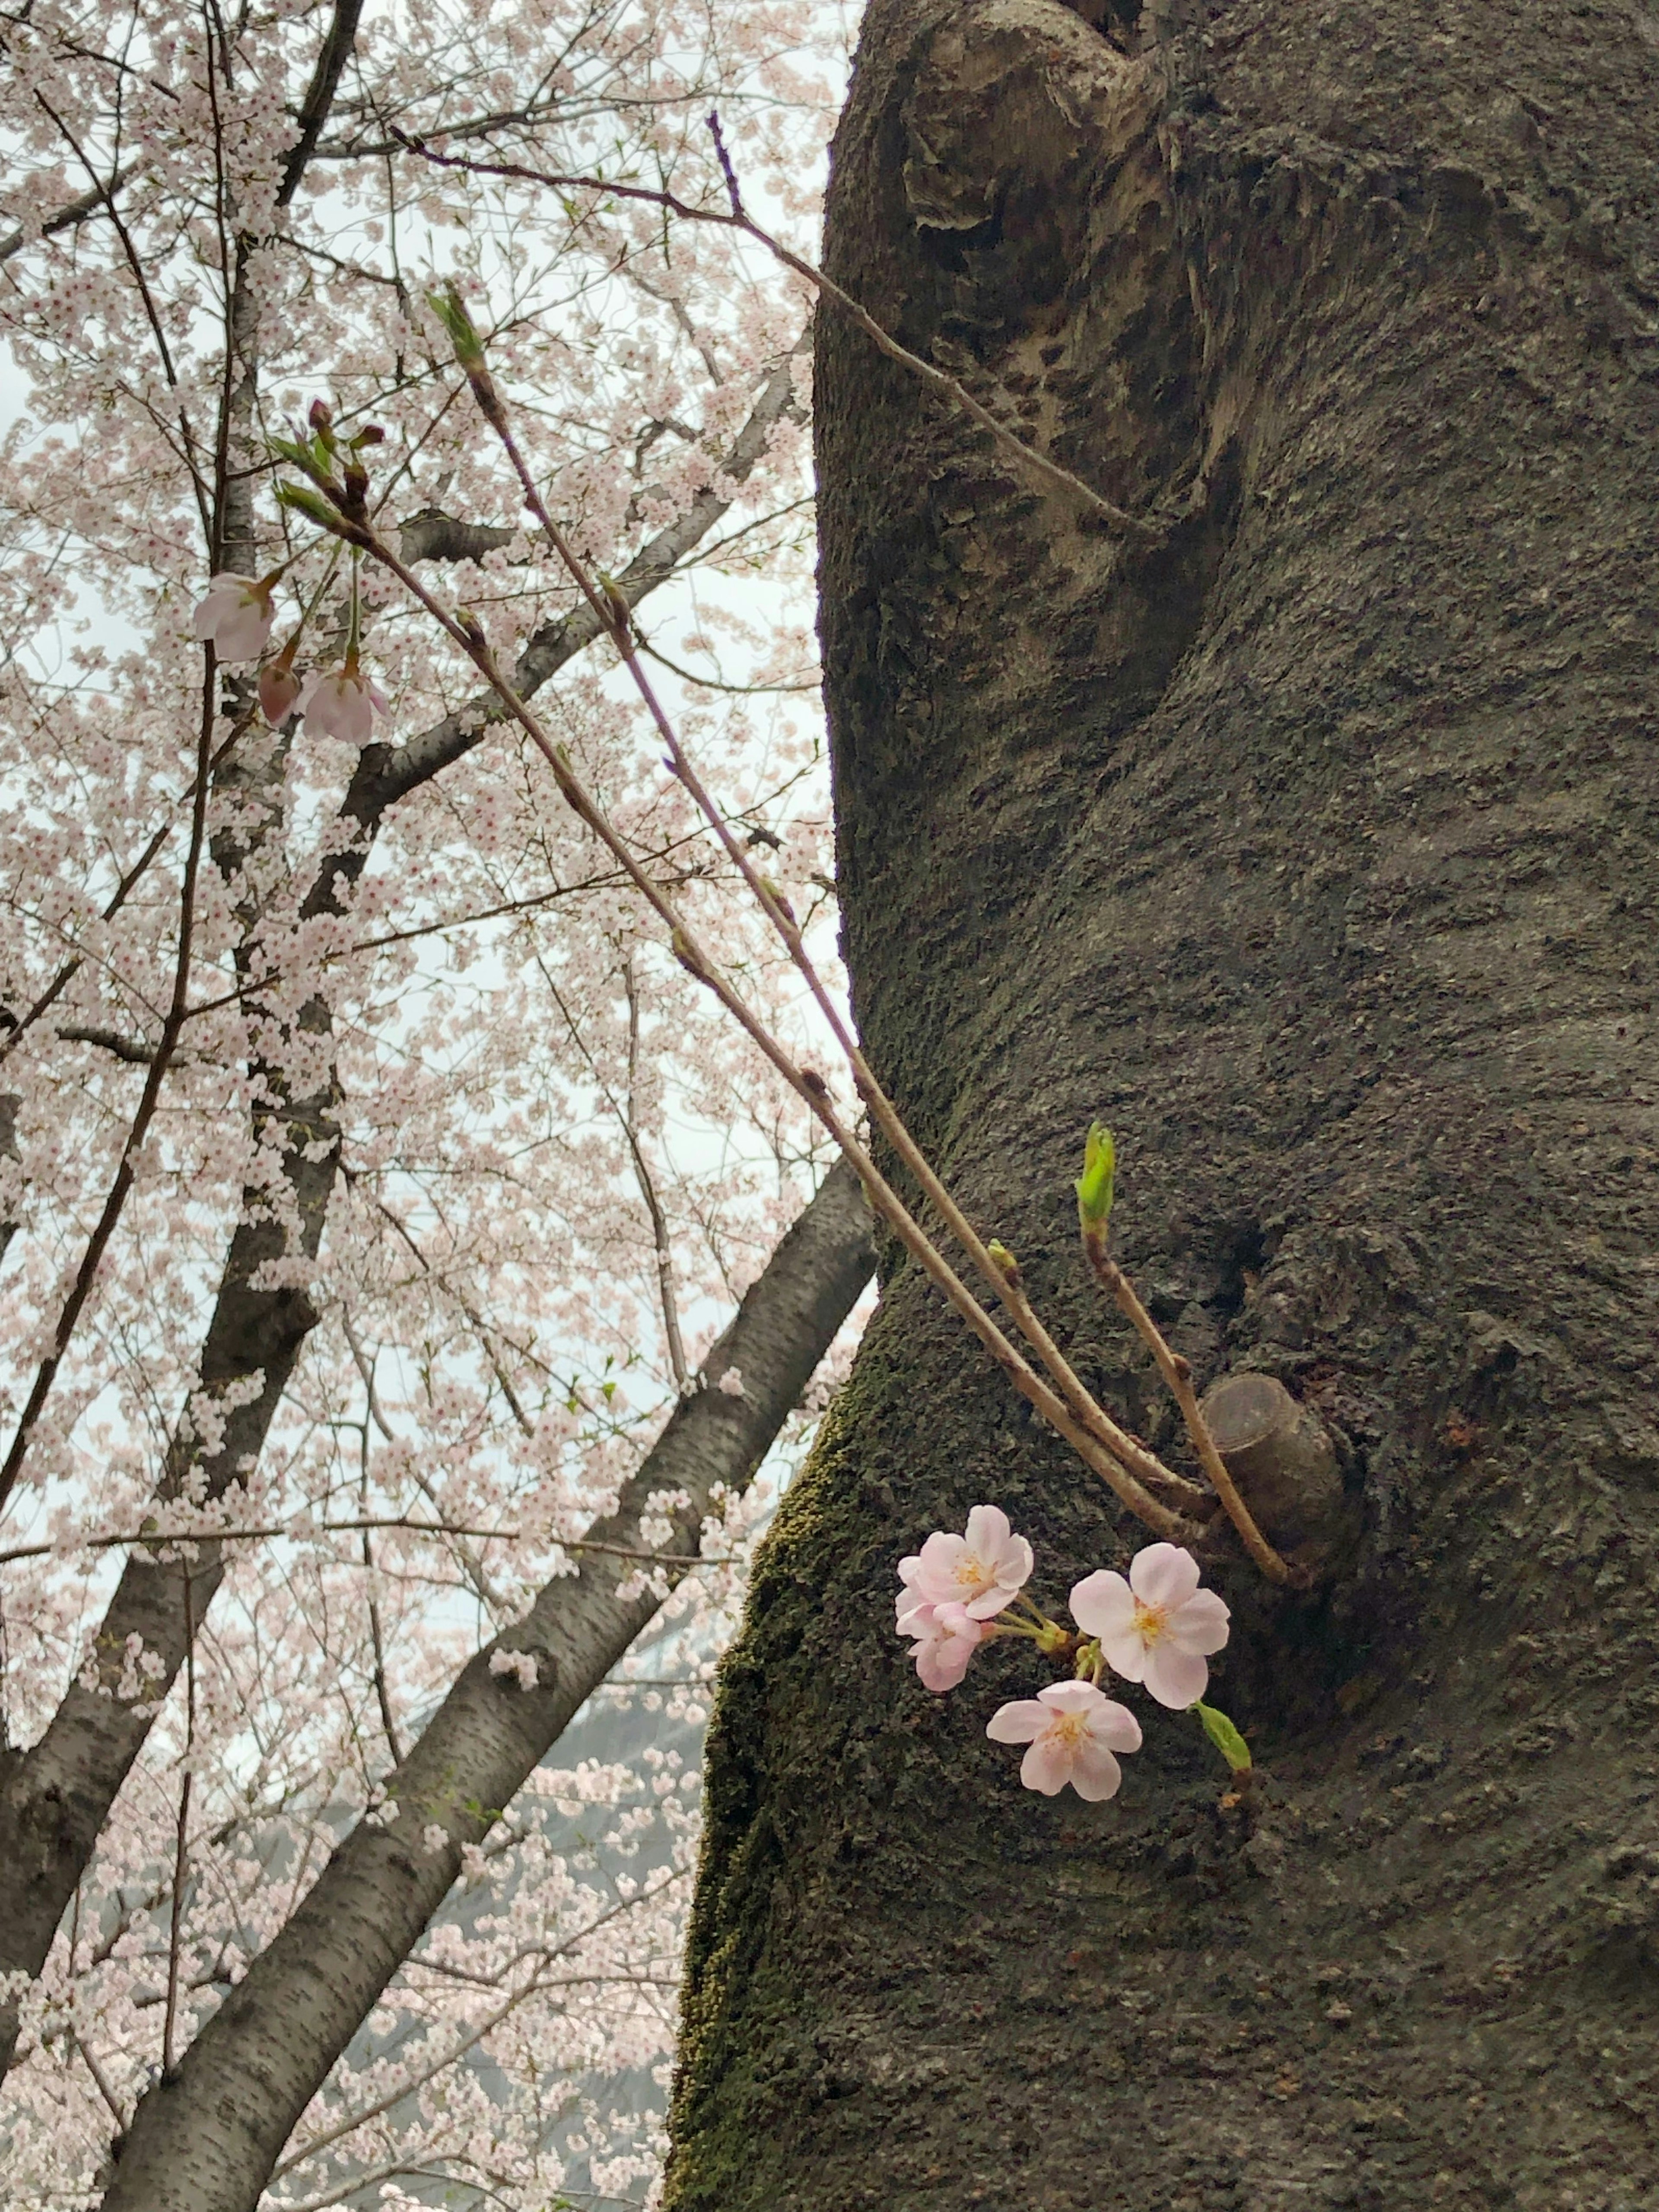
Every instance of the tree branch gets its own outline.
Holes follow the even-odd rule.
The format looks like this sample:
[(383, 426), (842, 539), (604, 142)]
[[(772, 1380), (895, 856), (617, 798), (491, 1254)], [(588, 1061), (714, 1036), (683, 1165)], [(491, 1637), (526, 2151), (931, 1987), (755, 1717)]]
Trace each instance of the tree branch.
[(131, 162), (115, 169), (107, 185), (98, 183), (68, 202), (41, 222), (37, 233), (21, 224), (0, 242), (0, 264), (3, 264), (40, 237), (76, 226), (106, 207), (111, 196), (129, 180), (137, 165)]
[[(581, 1572), (546, 1584), (527, 1618), (474, 1656), (386, 1790), (397, 1817), (362, 1821), (339, 1847), (302, 1904), (190, 2047), (175, 2074), (141, 2100), (103, 2207), (112, 2212), (253, 2212), (294, 2126), (417, 1940), (461, 1869), (463, 1846), (478, 1844), (587, 1698), (649, 1622), (661, 1601), (653, 1592), (629, 1594), (631, 1547), (654, 1495), (683, 1490), (690, 1503), (669, 1517), (681, 1551), (694, 1554), (715, 1486), (744, 1486), (866, 1283), (874, 1263), (870, 1218), (854, 1171), (841, 1161), (784, 1240), (704, 1365), (705, 1376), (741, 1368), (741, 1397), (705, 1386), (678, 1406), (659, 1442), (624, 1489), (615, 1513), (592, 1526)], [(529, 1692), (489, 1669), (496, 1650), (532, 1656), (539, 1679)]]
[[(226, 1416), (221, 1449), (209, 1459), (181, 1429), (170, 1445), (157, 1497), (171, 1501), (192, 1480), (202, 1500), (216, 1500), (258, 1457), (317, 1310), (301, 1289), (252, 1290), (266, 1261), (286, 1257), (315, 1258), (338, 1164), (333, 1081), (301, 1100), (287, 1097), (273, 1071), (256, 1067), (255, 1077), (273, 1096), (261, 1119), (264, 1146), (279, 1157), (299, 1234), (290, 1250), (266, 1193), (245, 1194), (245, 1217), (234, 1232), (203, 1347), (201, 1383), (210, 1389), (260, 1376), (258, 1396)], [(115, 1798), (153, 1723), (120, 1699), (76, 1682), (70, 1687), (43, 1736), (27, 1753), (0, 1755), (0, 1968), (38, 1975)], [(325, 858), (303, 902), (307, 917), (337, 911), (359, 877), (386, 810), (470, 751), (486, 733), (488, 692), (397, 750), (377, 744), (364, 750), (340, 811), (362, 832), (353, 848)], [(163, 1662), (144, 1705), (161, 1702), (183, 1661), (185, 1643), (177, 1575), (145, 1559), (128, 1560), (94, 1647), (113, 1684), (131, 1634)], [(707, 489), (631, 560), (617, 585), (633, 606), (657, 588), (729, 509), (730, 501)], [(772, 373), (721, 464), (720, 474), (737, 483), (751, 473), (779, 420), (796, 416), (793, 361), (810, 344), (810, 331)], [(586, 605), (544, 627), (526, 644), (515, 676), (522, 693), (539, 689), (601, 633)], [(239, 796), (257, 798), (263, 835), (280, 818), (281, 764), (274, 750), (245, 775)], [(197, 1620), (205, 1615), (224, 1569), (218, 1547), (205, 1540), (194, 1578)], [(17, 2008), (0, 2003), (0, 2075), (9, 2063), (17, 2033)], [(319, 997), (302, 1010), (301, 1024), (327, 1026), (327, 1006)], [(233, 875), (240, 858), (215, 845), (222, 867)], [(252, 789), (255, 777), (271, 787), (271, 805)]]

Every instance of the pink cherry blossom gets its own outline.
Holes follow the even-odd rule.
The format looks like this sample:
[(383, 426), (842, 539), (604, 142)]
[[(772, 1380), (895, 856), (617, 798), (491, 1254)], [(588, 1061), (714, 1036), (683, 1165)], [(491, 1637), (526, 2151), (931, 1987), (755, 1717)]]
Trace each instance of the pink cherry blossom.
[(959, 1603), (915, 1603), (908, 1590), (899, 1595), (899, 1632), (915, 1639), (915, 1658), (918, 1675), (927, 1688), (941, 1694), (957, 1686), (963, 1678), (975, 1650), (990, 1630)]
[(266, 721), (274, 728), (278, 728), (295, 709), (303, 683), (292, 669), (279, 660), (270, 664), (260, 671), (258, 685), (258, 703)]
[(297, 704), (311, 733), (331, 736), (353, 745), (367, 744), (372, 733), (374, 713), (386, 714), (388, 702), (380, 690), (358, 672), (344, 668), (327, 672), (315, 672), (307, 679)]
[(1106, 1663), (1124, 1680), (1143, 1683), (1153, 1698), (1171, 1710), (1185, 1710), (1203, 1696), (1207, 1682), (1206, 1656), (1222, 1650), (1229, 1636), (1229, 1608), (1215, 1592), (1198, 1589), (1200, 1568), (1188, 1550), (1159, 1542), (1140, 1550), (1131, 1564), (1127, 1580), (1115, 1571), (1097, 1571), (1074, 1585), (1068, 1601), (1073, 1616), (1085, 1633), (1098, 1638)]
[(267, 643), (274, 624), (275, 614), (270, 582), (226, 572), (211, 578), (208, 592), (195, 609), (194, 635), (199, 642), (213, 641), (219, 660), (234, 663), (257, 659)]
[(1009, 1604), (1029, 1577), (1034, 1566), (1031, 1548), (1026, 1539), (1012, 1534), (1006, 1514), (994, 1505), (977, 1505), (969, 1512), (965, 1536), (936, 1531), (928, 1537), (919, 1553), (900, 1562), (899, 1574), (921, 1601), (934, 1605), (963, 1604), (975, 1620), (988, 1620)]
[(1088, 1682), (1074, 1680), (1051, 1685), (1040, 1692), (1036, 1699), (1006, 1703), (990, 1718), (986, 1733), (994, 1741), (1029, 1745), (1021, 1765), (1021, 1779), (1025, 1787), (1054, 1796), (1069, 1782), (1081, 1797), (1094, 1802), (1111, 1798), (1121, 1786), (1121, 1771), (1115, 1753), (1136, 1751), (1143, 1741), (1141, 1730), (1133, 1714)]

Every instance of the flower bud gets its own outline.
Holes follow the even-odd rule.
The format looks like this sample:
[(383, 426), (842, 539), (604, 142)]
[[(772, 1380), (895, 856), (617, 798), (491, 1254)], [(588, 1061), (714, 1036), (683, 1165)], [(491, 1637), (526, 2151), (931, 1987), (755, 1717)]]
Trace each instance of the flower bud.
[(278, 728), (294, 713), (302, 688), (301, 680), (292, 668), (280, 660), (268, 664), (260, 671), (258, 684), (258, 701), (262, 714), (272, 728)]
[(1104, 1239), (1114, 1196), (1115, 1143), (1110, 1129), (1100, 1121), (1092, 1124), (1086, 1138), (1084, 1171), (1075, 1186), (1080, 1221), (1085, 1237)]

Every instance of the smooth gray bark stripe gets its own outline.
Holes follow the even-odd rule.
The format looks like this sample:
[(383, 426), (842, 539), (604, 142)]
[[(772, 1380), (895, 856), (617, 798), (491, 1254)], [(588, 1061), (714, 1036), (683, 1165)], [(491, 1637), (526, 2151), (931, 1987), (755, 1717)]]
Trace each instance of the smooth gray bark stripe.
[[(506, 1807), (586, 1698), (654, 1615), (658, 1597), (618, 1594), (635, 1563), (588, 1552), (580, 1572), (545, 1584), (528, 1619), (474, 1656), (387, 1787), (401, 1810), (390, 1827), (362, 1822), (341, 1844), (302, 1904), (191, 2045), (174, 2075), (141, 2101), (102, 2212), (252, 2212), (297, 2120), (429, 1921), (459, 1871), (462, 1844), (481, 1841), (492, 1822), (486, 1808)], [(856, 1178), (841, 1162), (787, 1235), (705, 1364), (706, 1376), (741, 1370), (741, 1398), (706, 1386), (681, 1403), (611, 1516), (591, 1528), (590, 1540), (638, 1547), (641, 1520), (653, 1493), (684, 1490), (691, 1504), (674, 1516), (668, 1552), (695, 1551), (714, 1487), (746, 1486), (874, 1269), (871, 1221)], [(541, 1679), (531, 1692), (489, 1671), (496, 1648), (534, 1655)], [(440, 1823), (450, 1840), (435, 1854), (424, 1849), (424, 1831)]]

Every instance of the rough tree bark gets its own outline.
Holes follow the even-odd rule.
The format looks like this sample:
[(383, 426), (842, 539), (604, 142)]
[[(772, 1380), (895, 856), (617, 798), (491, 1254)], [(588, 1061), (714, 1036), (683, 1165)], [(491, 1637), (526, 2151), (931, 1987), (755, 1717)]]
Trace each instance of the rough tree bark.
[(891, 1632), (896, 1559), (981, 1498), (1000, 1500), (1036, 1544), (1044, 1597), (1134, 1544), (1103, 1495), (994, 1380), (911, 1268), (895, 1267), (852, 1382), (768, 1545), (718, 1706), (668, 2199), (675, 2212), (1373, 2207), (1631, 2212), (1659, 2201), (1659, 1843), (1654, 1549), (1659, 1150), (1655, 987), (1659, 19), (1643, 5), (1243, 0), (1187, 22), (1067, 12), (1056, 0), (874, 0), (834, 160), (829, 264), (909, 345), (951, 366), (1105, 495), (1158, 521), (1146, 543), (1088, 527), (837, 323), (819, 337), (823, 622), (854, 997), (874, 1061), (982, 1224), (1010, 1242), (1087, 1376), (1161, 1440), (1173, 1433), (1141, 1356), (1086, 1293), (1067, 1184), (1092, 1114), (1124, 1141), (1115, 1241), (1200, 1376), (1255, 1366), (1316, 1404), (1338, 1434), (1358, 1533), (1339, 1572), (1315, 1592), (1276, 1599), (1243, 1562), (1216, 1571), (1236, 1620), (1216, 1694), (1253, 1734), (1263, 1786), (1229, 1808), (1193, 1724), (1153, 1712), (1120, 1800), (1098, 1808), (1025, 1794), (985, 1718), (1042, 1677), (1018, 1649), (994, 1646), (948, 1700), (922, 1692)]

